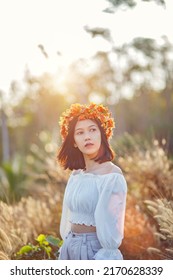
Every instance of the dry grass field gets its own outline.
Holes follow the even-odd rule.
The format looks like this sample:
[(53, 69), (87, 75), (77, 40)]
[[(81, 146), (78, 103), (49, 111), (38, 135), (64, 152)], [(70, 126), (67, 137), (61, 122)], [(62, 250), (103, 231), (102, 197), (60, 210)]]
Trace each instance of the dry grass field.
[[(127, 180), (128, 188), (127, 204), (125, 222), (125, 236), (121, 246), (121, 249), (125, 259), (173, 259), (173, 172), (172, 163), (168, 158), (164, 151), (156, 142), (152, 148), (145, 151), (137, 150), (128, 155), (119, 157), (116, 162), (122, 169)], [(59, 238), (59, 224), (61, 212), (63, 193), (69, 174), (63, 171), (57, 166), (54, 161), (47, 168), (46, 174), (40, 174), (44, 179), (46, 183), (42, 184), (35, 181), (28, 191), (28, 195), (24, 197), (19, 201), (14, 204), (7, 204), (1, 201), (0, 204), (0, 259), (15, 259), (16, 252), (24, 245), (34, 242), (35, 239), (39, 234), (52, 235)]]

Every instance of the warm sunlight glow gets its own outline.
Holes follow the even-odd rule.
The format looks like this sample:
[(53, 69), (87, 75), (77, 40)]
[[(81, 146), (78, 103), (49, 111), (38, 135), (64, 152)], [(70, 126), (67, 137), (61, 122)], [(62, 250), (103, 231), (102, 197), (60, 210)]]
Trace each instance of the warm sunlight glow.
[(104, 13), (103, 10), (108, 6), (108, 2), (104, 0), (90, 0), (86, 1), (76, 0), (71, 1), (65, 0), (52, 0), (51, 2), (47, 0), (27, 1), (20, 0), (12, 1), (8, 0), (4, 1), (0, 0), (1, 5), (0, 14), (0, 37), (1, 41), (0, 52), (0, 88), (5, 94), (9, 94), (9, 87), (12, 80), (22, 81), (25, 68), (28, 68), (33, 75), (40, 75), (45, 72), (55, 74), (58, 69), (66, 68), (73, 61), (79, 58), (83, 58), (90, 57), (99, 50), (108, 50), (110, 47), (108, 42), (101, 37), (93, 38), (84, 30), (84, 26), (93, 27), (102, 27), (110, 29), (114, 40), (116, 44), (121, 44), (130, 40), (135, 37), (140, 36), (155, 38), (159, 39), (163, 34), (167, 35), (172, 41), (172, 19), (173, 1), (166, 0), (167, 5), (166, 9), (154, 3), (140, 3), (136, 8), (125, 11), (120, 10), (113, 14)]
[(97, 104), (104, 103), (104, 98), (98, 93), (92, 92), (89, 96), (89, 101), (92, 102), (96, 103)]

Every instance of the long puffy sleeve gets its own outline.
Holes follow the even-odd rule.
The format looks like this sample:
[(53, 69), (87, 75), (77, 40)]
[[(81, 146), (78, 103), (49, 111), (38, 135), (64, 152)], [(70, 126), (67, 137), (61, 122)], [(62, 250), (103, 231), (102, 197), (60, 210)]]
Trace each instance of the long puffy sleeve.
[(115, 173), (115, 176), (111, 176), (111, 180), (103, 187), (99, 190), (100, 194), (99, 200), (95, 212), (95, 218), (97, 231), (97, 235), (102, 247), (95, 255), (94, 258), (96, 260), (114, 260), (123, 259), (121, 252), (118, 249), (121, 244), (122, 240), (124, 236), (124, 222), (126, 201), (127, 187), (126, 180), (122, 174)]
[(63, 240), (64, 240), (66, 236), (70, 230), (71, 226), (71, 224), (69, 220), (70, 220), (70, 210), (67, 205), (67, 199), (66, 199), (68, 191), (68, 186), (70, 182), (71, 177), (70, 177), (67, 184), (64, 194), (62, 209), (60, 224), (60, 234)]

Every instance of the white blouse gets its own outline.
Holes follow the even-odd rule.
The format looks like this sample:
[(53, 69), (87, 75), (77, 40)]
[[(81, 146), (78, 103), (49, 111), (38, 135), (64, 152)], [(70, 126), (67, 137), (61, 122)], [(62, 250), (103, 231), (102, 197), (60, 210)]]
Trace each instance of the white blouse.
[(111, 173), (102, 175), (98, 175), (90, 173), (86, 173), (80, 169), (78, 173), (72, 172), (67, 183), (64, 195), (62, 213), (60, 225), (60, 233), (63, 240), (71, 229), (71, 223), (96, 226), (96, 233), (102, 247), (95, 255), (93, 259), (99, 260), (103, 259), (112, 260), (123, 259), (121, 252), (118, 250), (124, 236), (124, 223), (127, 188), (127, 184), (123, 174), (117, 173)]

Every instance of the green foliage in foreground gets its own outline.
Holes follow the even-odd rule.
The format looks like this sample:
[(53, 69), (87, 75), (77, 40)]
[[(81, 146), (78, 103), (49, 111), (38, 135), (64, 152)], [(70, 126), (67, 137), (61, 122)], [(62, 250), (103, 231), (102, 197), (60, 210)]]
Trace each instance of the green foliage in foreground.
[(57, 254), (58, 249), (60, 248), (62, 244), (62, 240), (51, 235), (45, 236), (47, 235), (41, 234), (35, 239), (36, 241), (36, 245), (30, 243), (24, 246), (16, 253), (15, 258), (16, 259), (55, 259), (58, 257)]
[(28, 178), (26, 170), (25, 158), (16, 154), (11, 161), (12, 162), (5, 162), (0, 165), (0, 182), (1, 180), (0, 189), (0, 200), (10, 204), (14, 203), (20, 200), (21, 197), (25, 195), (26, 191), (27, 184)]

